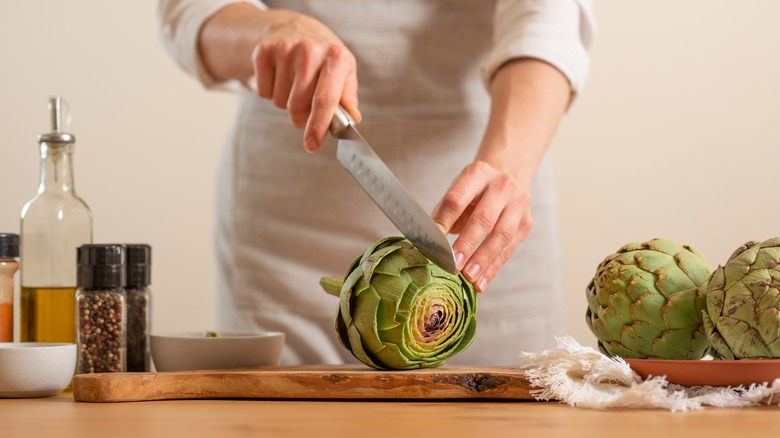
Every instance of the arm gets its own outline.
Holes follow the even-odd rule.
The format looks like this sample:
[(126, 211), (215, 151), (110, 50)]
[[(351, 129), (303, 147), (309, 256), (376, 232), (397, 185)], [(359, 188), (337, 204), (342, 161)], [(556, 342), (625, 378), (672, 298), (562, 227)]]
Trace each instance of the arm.
[(476, 159), (487, 163), (496, 169), (513, 175), (522, 187), (529, 187), (534, 174), (542, 159), (564, 113), (569, 104), (572, 91), (567, 78), (558, 70), (548, 63), (534, 59), (526, 58), (510, 61), (499, 70), (491, 84), (490, 92), (492, 99), (491, 111), (489, 122)]
[(532, 222), (528, 189), (563, 114), (568, 106), (573, 95), (581, 89), (587, 75), (589, 63), (586, 47), (592, 38), (594, 28), (590, 0), (498, 0), (496, 4), (493, 49), (483, 64), (483, 77), (492, 98), (491, 111), (487, 127), (474, 162), (462, 171), (431, 215), (448, 232), (460, 234), (453, 244), (457, 266), (479, 291), (484, 291), (502, 266), (530, 232)]
[(358, 122), (356, 62), (352, 54), (332, 31), (313, 18), (287, 10), (264, 10), (248, 4), (235, 3), (224, 7), (211, 16), (203, 25), (198, 36), (198, 48), (204, 67), (212, 77), (219, 81), (253, 79), (259, 96), (273, 101), (275, 106), (288, 111), (294, 126), (304, 129), (304, 145), (308, 151), (317, 151), (326, 136), (336, 107), (341, 103)]
[(510, 61), (498, 70), (491, 84), (492, 105), (488, 125), (474, 162), (463, 170), (434, 211), (432, 217), (449, 233), (461, 233), (453, 244), (457, 266), (479, 291), (483, 291), (509, 257), (529, 233), (532, 225), (528, 188), (570, 100), (571, 89), (565, 76), (554, 67), (542, 61), (526, 58)]

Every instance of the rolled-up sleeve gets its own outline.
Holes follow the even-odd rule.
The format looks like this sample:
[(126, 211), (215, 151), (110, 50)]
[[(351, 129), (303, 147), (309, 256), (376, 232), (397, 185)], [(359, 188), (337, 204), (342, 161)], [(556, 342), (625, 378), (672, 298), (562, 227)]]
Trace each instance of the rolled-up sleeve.
[(211, 89), (236, 89), (243, 88), (239, 81), (218, 82), (209, 73), (202, 62), (198, 48), (198, 38), (201, 27), (211, 16), (221, 9), (231, 4), (238, 3), (246, 3), (254, 5), (261, 9), (268, 9), (262, 2), (255, 0), (159, 0), (157, 14), (159, 35), (165, 49), (181, 68), (199, 80), (204, 87)]
[(497, 70), (506, 63), (514, 59), (528, 57), (542, 60), (552, 65), (562, 72), (568, 80), (574, 94), (581, 91), (587, 78), (590, 66), (590, 60), (587, 50), (595, 31), (595, 21), (593, 17), (592, 4), (590, 0), (497, 0), (494, 22), (493, 48), (483, 61), (481, 72), (483, 80), (488, 87)]

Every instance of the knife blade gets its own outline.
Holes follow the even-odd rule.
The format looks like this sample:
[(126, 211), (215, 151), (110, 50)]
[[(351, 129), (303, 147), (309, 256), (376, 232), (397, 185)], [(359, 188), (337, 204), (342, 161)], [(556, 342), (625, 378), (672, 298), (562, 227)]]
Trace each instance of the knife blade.
[(338, 140), (337, 159), (397, 228), (413, 245), (432, 261), (445, 270), (453, 274), (457, 272), (453, 251), (444, 233), (429, 215), (411, 195), (398, 179), (369, 145), (358, 131), (353, 120), (340, 105), (331, 121), (330, 132)]

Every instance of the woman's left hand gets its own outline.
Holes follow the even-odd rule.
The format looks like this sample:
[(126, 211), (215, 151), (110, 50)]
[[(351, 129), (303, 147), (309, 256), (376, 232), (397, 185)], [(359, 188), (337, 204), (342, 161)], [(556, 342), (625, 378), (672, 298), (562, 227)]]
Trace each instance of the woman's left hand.
[(532, 225), (530, 210), (530, 196), (527, 190), (519, 184), (515, 177), (508, 173), (500, 171), (483, 161), (475, 161), (463, 169), (432, 213), (433, 220), (442, 227), (445, 233), (460, 234), (453, 244), (457, 268), (472, 282), (478, 292), (482, 292), (493, 279), (501, 267), (530, 232)]

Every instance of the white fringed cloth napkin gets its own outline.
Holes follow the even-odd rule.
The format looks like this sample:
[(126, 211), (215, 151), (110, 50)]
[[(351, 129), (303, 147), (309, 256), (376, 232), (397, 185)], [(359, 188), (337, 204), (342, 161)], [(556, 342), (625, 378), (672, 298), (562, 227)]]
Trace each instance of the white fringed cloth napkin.
[(701, 409), (705, 406), (720, 407), (742, 407), (780, 403), (780, 378), (768, 383), (747, 387), (686, 387), (669, 383), (664, 376), (654, 376), (644, 380), (620, 357), (611, 358), (590, 347), (582, 346), (570, 337), (555, 338), (557, 346), (539, 353), (520, 353), (520, 363), (529, 382), (538, 389), (531, 391), (536, 400), (556, 400), (572, 406), (596, 409), (615, 408), (659, 408), (679, 412)]

